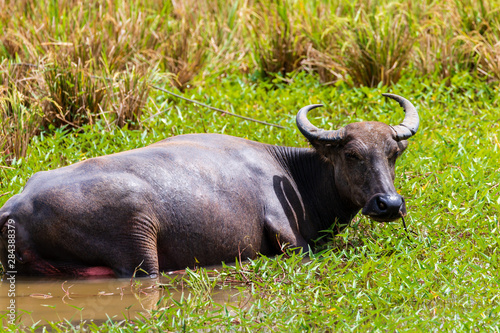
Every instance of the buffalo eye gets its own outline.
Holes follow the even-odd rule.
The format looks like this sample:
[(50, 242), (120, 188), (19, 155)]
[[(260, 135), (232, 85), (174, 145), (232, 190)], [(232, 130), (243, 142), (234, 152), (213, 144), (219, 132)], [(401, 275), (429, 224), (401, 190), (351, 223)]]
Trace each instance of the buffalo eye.
[(357, 154), (353, 152), (346, 152), (345, 155), (346, 159), (349, 160), (355, 161), (356, 159), (357, 161), (361, 160), (361, 157)]
[(394, 160), (398, 158), (399, 157), (401, 152), (400, 152), (399, 148), (398, 150), (396, 150), (390, 154), (389, 158), (390, 160)]

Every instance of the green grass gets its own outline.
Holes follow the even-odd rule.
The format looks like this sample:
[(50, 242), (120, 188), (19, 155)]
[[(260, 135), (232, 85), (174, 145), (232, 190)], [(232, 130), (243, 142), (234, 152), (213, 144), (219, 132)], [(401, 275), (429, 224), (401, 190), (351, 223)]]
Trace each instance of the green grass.
[[(326, 105), (310, 114), (313, 124), (330, 130), (351, 122), (376, 120), (392, 124), (401, 123), (404, 114), (396, 103), (381, 97), (386, 92), (400, 94), (414, 103), (421, 116), (421, 128), (396, 166), (396, 187), (407, 200), (410, 241), (400, 223), (379, 224), (360, 216), (328, 246), (317, 250), (308, 260), (293, 254), (227, 266), (220, 271), (192, 270), (182, 278), (189, 291), (180, 300), (170, 295), (161, 300), (148, 318), (124, 322), (84, 323), (89, 331), (195, 331), (199, 330), (276, 331), (500, 331), (500, 281), (498, 253), (500, 225), (500, 65), (498, 1), (466, 0), (414, 3), (391, 0), (350, 2), (346, 0), (273, 2), (221, 1), (98, 1), (77, 6), (75, 1), (42, 0), (9, 3), (9, 10), (0, 10), (0, 206), (21, 189), (34, 172), (61, 167), (88, 158), (144, 146), (173, 135), (208, 132), (229, 134), (275, 145), (308, 146), (295, 126), (295, 116), (300, 107), (317, 102)], [(211, 106), (286, 127), (280, 129), (221, 114), (161, 92), (151, 86), (157, 85)], [(210, 292), (235, 284), (251, 301), (233, 305), (217, 304)], [(79, 331), (80, 322), (53, 322), (52, 331)]]
[[(78, 131), (59, 128), (34, 137), (24, 158), (0, 165), (0, 195), (0, 206), (11, 195), (20, 191), (28, 178), (37, 171), (56, 168), (88, 158), (143, 146), (173, 135), (198, 132), (226, 133), (272, 144), (306, 146), (306, 142), (294, 125), (295, 114), (301, 106), (311, 103), (324, 103), (326, 107), (312, 113), (313, 123), (326, 128), (336, 128), (355, 121), (377, 120), (395, 124), (402, 120), (404, 114), (397, 104), (384, 99), (380, 93), (391, 92), (405, 96), (417, 106), (421, 117), (421, 127), (397, 165), (396, 187), (407, 200), (409, 215), (407, 219), (408, 229), (417, 233), (408, 240), (400, 223), (379, 224), (362, 217), (356, 218), (343, 234), (335, 236), (330, 246), (320, 250), (308, 260), (296, 255), (262, 258), (243, 264), (232, 264), (217, 272), (201, 269), (186, 273), (184, 280), (191, 290), (182, 300), (166, 297), (160, 301), (150, 317), (129, 322), (87, 323), (89, 331), (209, 330), (278, 331), (294, 330), (299, 331), (498, 331), (500, 327), (500, 283), (498, 262), (500, 201), (500, 111), (498, 85), (478, 79), (465, 72), (441, 81), (433, 77), (423, 78), (417, 74), (405, 75), (393, 87), (353, 88), (343, 82), (333, 86), (323, 86), (317, 77), (302, 72), (289, 75), (286, 84), (277, 78), (274, 82), (256, 81), (246, 75), (206, 76), (204, 85), (188, 91), (185, 96), (223, 109), (286, 126), (279, 129), (219, 114), (154, 90), (148, 102), (145, 114), (164, 112), (143, 123), (142, 130), (113, 127), (109, 130), (103, 121), (84, 126)], [(250, 294), (251, 302), (232, 305), (217, 304), (211, 297), (211, 291), (234, 282), (244, 293)], [(53, 324), (56, 331), (75, 330), (79, 322)]]

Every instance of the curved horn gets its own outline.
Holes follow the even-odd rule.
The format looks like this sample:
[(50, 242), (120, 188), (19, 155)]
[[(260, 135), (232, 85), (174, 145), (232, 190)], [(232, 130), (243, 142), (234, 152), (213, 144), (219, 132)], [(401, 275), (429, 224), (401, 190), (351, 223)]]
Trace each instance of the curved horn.
[(394, 94), (384, 93), (383, 96), (396, 100), (405, 111), (405, 117), (403, 122), (399, 125), (390, 127), (396, 132), (394, 137), (396, 141), (399, 141), (407, 139), (412, 136), (417, 132), (419, 125), (419, 118), (418, 113), (416, 109), (411, 102), (400, 96)]
[(296, 122), (297, 126), (303, 135), (310, 141), (336, 141), (344, 139), (344, 129), (342, 128), (338, 130), (327, 131), (322, 129), (320, 129), (311, 124), (307, 117), (307, 113), (311, 110), (318, 107), (322, 107), (322, 104), (312, 104), (314, 105), (309, 105), (300, 109), (296, 117)]

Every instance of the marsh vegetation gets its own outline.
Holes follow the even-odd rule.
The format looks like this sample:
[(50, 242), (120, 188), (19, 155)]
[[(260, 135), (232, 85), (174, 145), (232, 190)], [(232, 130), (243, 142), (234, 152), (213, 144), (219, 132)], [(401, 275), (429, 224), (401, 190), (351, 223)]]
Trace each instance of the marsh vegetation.
[[(405, 96), (418, 108), (422, 124), (396, 168), (396, 187), (407, 201), (409, 238), (399, 223), (378, 224), (360, 216), (341, 235), (333, 235), (329, 246), (319, 249), (307, 260), (294, 253), (229, 265), (216, 271), (196, 268), (181, 277), (194, 293), (180, 299), (164, 295), (146, 318), (112, 319), (98, 325), (80, 317), (52, 323), (54, 331), (79, 330), (84, 326), (91, 331), (179, 331), (184, 330), (311, 331), (443, 331), (500, 330), (499, 270), (500, 214), (500, 18), (498, 1), (465, 0), (432, 2), (394, 1), (174, 1), (25, 1), (0, 3), (0, 133), (0, 205), (22, 189), (27, 179), (38, 171), (61, 167), (84, 159), (143, 146), (173, 135), (200, 132), (223, 133), (277, 145), (308, 146), (294, 125), (296, 112), (306, 104), (321, 103), (326, 106), (310, 114), (315, 125), (332, 130), (354, 121), (373, 120), (394, 124), (402, 121), (403, 111), (380, 95), (387, 92)], [(251, 294), (252, 305), (224, 304), (210, 296), (212, 288), (232, 284)], [(231, 112), (283, 126), (278, 128), (236, 118), (175, 97), (158, 88)], [(27, 328), (20, 324), (16, 327), (34, 331), (40, 323)]]

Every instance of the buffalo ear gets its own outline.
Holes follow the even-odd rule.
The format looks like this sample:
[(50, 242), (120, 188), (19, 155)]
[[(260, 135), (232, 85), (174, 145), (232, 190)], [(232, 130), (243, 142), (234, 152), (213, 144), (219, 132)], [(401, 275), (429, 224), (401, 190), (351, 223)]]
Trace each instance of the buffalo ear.
[(399, 150), (400, 148), (400, 153), (402, 153), (408, 146), (408, 141), (406, 140), (402, 140), (397, 142), (398, 144)]
[(345, 143), (345, 141), (343, 140), (334, 140), (336, 141), (328, 140), (310, 140), (310, 143), (315, 151), (320, 155), (329, 160), (331, 159), (332, 155), (337, 153), (338, 149), (342, 147)]
[(345, 140), (341, 139), (339, 140), (309, 140), (310, 144), (315, 148), (317, 149), (326, 148), (330, 148), (337, 147), (342, 145), (344, 141)]

